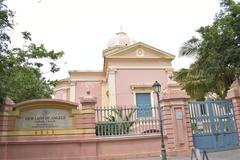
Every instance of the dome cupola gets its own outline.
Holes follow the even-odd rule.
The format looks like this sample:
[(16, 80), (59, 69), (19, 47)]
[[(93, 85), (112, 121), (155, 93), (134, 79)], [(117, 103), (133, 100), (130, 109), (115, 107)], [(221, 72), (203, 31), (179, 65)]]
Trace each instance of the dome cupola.
[(132, 39), (124, 32), (118, 32), (117, 34), (116, 32), (116, 37), (113, 38), (109, 40), (107, 47), (107, 49), (122, 47), (131, 45), (135, 43), (136, 43), (136, 41)]
[(137, 43), (136, 41), (131, 38), (124, 32), (121, 31), (115, 34), (117, 35), (115, 37), (110, 39), (107, 45), (107, 48), (103, 50), (103, 57), (110, 53), (117, 51), (120, 49), (121, 49), (134, 44)]

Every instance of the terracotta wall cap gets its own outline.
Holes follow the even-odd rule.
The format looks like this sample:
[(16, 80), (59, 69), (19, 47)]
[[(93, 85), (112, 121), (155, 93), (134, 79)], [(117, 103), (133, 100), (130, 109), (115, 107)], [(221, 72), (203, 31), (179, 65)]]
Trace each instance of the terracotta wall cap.
[(76, 107), (77, 109), (78, 104), (73, 102), (63, 100), (57, 99), (52, 99), (48, 98), (50, 99), (37, 99), (29, 100), (18, 103), (13, 106), (16, 108), (18, 108), (22, 106), (35, 105), (37, 105), (46, 104), (46, 103), (51, 105), (52, 104), (57, 104), (62, 105), (71, 106), (75, 108)]

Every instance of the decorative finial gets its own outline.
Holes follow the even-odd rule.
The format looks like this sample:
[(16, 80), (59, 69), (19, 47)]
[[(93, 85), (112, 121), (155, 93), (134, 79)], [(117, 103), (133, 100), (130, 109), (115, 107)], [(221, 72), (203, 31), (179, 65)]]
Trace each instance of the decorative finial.
[(122, 24), (120, 27), (120, 32), (122, 32)]

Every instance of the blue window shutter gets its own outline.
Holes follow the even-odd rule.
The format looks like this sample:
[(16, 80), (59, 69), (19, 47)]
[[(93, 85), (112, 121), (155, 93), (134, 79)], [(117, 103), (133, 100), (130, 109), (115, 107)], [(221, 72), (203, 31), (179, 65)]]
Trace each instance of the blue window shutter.
[(152, 117), (151, 101), (150, 94), (151, 93), (136, 93), (136, 98), (137, 112), (137, 116), (140, 117)]

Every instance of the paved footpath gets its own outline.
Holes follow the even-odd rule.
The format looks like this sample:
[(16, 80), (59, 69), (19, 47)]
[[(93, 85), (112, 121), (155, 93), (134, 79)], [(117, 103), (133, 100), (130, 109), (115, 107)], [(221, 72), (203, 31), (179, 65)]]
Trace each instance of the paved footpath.
[[(209, 158), (209, 160), (240, 160), (240, 149), (236, 149), (232, 150), (224, 151), (212, 152), (207, 154)], [(182, 158), (178, 157), (168, 157), (167, 160), (191, 160), (191, 158), (189, 157), (184, 157), (186, 158), (180, 157)], [(130, 160), (160, 160), (160, 158), (158, 157), (152, 157), (154, 158), (149, 158), (133, 159), (127, 159)], [(193, 160), (195, 160), (194, 158)]]

